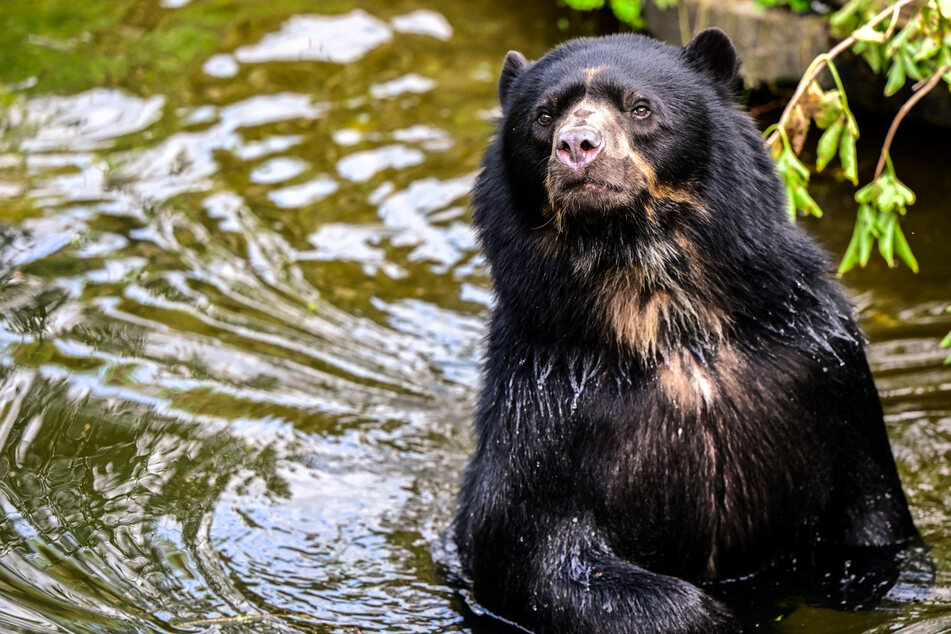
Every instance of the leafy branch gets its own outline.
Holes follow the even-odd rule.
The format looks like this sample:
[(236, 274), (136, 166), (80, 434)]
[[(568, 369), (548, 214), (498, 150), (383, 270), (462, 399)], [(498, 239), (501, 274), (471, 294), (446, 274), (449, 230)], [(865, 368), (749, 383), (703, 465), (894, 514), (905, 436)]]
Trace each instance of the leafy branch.
[[(565, 4), (573, 9), (581, 11), (590, 11), (604, 8), (607, 3), (618, 20), (631, 26), (636, 29), (642, 29), (646, 26), (643, 17), (643, 10), (644, 0), (564, 0)], [(653, 0), (659, 8), (668, 8), (676, 5), (677, 0)]]
[[(807, 215), (821, 215), (821, 210), (807, 192), (810, 172), (798, 159), (812, 120), (824, 131), (817, 144), (815, 170), (823, 171), (837, 151), (844, 176), (854, 184), (858, 185), (855, 144), (859, 131), (848, 105), (841, 82), (832, 60), (850, 48), (865, 59), (875, 71), (887, 75), (885, 95), (893, 95), (911, 78), (919, 81), (913, 94), (895, 116), (883, 145), (873, 180), (856, 192), (855, 199), (859, 206), (853, 235), (838, 269), (839, 276), (856, 266), (866, 266), (875, 245), (888, 266), (895, 267), (899, 260), (917, 273), (918, 263), (902, 230), (899, 219), (915, 201), (914, 193), (897, 178), (889, 153), (898, 126), (910, 109), (942, 79), (951, 84), (951, 0), (931, 0), (922, 6), (902, 25), (902, 9), (913, 0), (899, 0), (870, 16), (870, 0), (852, 0), (829, 19), (833, 28), (852, 31), (828, 52), (818, 56), (809, 66), (776, 125), (767, 130), (767, 143), (772, 147), (780, 175), (786, 186), (790, 217), (795, 219), (798, 210)], [(822, 91), (815, 79), (823, 69), (828, 69), (835, 83), (835, 89)]]
[[(892, 20), (889, 26), (889, 31), (893, 29), (902, 7), (914, 0), (899, 0), (870, 19), (866, 23), (827, 52), (816, 57), (807, 68), (794, 93), (787, 104), (778, 122), (778, 127), (785, 127), (788, 123), (801, 99), (811, 86), (813, 81), (826, 66), (831, 66), (831, 61), (840, 54), (850, 48), (859, 41), (859, 35), (873, 31), (874, 27), (890, 16)], [(840, 11), (850, 14), (858, 8), (860, 2), (851, 2)], [(768, 135), (767, 143), (772, 146), (778, 139), (778, 130)], [(841, 84), (836, 73), (837, 87), (842, 92)]]

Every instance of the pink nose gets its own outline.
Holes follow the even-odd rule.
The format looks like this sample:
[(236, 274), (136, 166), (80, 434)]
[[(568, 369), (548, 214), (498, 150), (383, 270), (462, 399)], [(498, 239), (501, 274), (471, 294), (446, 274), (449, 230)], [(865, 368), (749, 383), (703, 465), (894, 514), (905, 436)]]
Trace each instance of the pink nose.
[(556, 145), (556, 155), (562, 163), (573, 169), (579, 169), (594, 160), (603, 148), (603, 140), (599, 131), (595, 129), (586, 127), (576, 127), (563, 130), (558, 134)]

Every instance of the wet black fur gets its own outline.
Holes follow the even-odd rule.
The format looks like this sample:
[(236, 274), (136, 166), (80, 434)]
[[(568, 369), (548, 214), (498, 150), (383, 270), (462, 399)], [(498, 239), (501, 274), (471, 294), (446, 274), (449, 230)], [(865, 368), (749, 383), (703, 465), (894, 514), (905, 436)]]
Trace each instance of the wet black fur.
[[(732, 632), (737, 626), (729, 610), (711, 595), (718, 582), (781, 566), (810, 575), (830, 553), (876, 551), (910, 543), (916, 536), (887, 439), (879, 401), (848, 302), (827, 273), (826, 259), (803, 232), (787, 220), (782, 190), (760, 135), (731, 93), (737, 61), (727, 38), (709, 30), (683, 50), (632, 34), (569, 41), (532, 64), (510, 53), (500, 82), (503, 116), (473, 194), (474, 220), (490, 269), (498, 302), (491, 317), (481, 397), (476, 416), (477, 447), (464, 477), (453, 534), (477, 601), (487, 609), (538, 633)], [(650, 95), (655, 122), (632, 142), (666, 187), (693, 192), (709, 213), (701, 214), (686, 202), (654, 200), (641, 191), (627, 208), (566, 214), (555, 229), (544, 183), (552, 143), (533, 128), (539, 103), (566, 107), (586, 91), (621, 108), (627, 91)], [(621, 274), (644, 302), (670, 284), (728, 316), (729, 326), (720, 338), (696, 324), (662, 330), (656, 355), (629, 350), (607, 331), (598, 299), (607, 278)], [(706, 372), (718, 396), (700, 409), (683, 408), (662, 388), (659, 376), (678, 354)], [(583, 70), (606, 67), (586, 89)], [(653, 206), (655, 221), (645, 221), (646, 204)], [(686, 239), (689, 250), (673, 242), (675, 233)], [(727, 349), (743, 363), (728, 365)]]

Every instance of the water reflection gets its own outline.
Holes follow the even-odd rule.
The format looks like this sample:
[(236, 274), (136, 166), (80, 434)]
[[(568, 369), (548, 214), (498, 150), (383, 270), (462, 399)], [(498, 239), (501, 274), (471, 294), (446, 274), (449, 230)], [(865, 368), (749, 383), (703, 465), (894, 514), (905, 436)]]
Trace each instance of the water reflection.
[(118, 90), (97, 88), (78, 95), (67, 97), (56, 96), (34, 99), (29, 102), (29, 107), (21, 122), (14, 109), (13, 125), (37, 126), (37, 133), (21, 143), (20, 149), (29, 153), (49, 152), (53, 150), (77, 152), (110, 147), (116, 138), (142, 130), (159, 120), (166, 100), (160, 94), (147, 99), (141, 99)]
[[(495, 74), (505, 50), (516, 47), (536, 56), (558, 39), (556, 7), (452, 2), (421, 8), (344, 2), (333, 15), (315, 15), (313, 3), (274, 2), (222, 16), (211, 1), (163, 0), (154, 7), (120, 1), (130, 11), (90, 35), (55, 32), (33, 8), (38, 37), (70, 43), (71, 63), (90, 77), (73, 93), (46, 86), (47, 76), (10, 78), (23, 89), (0, 137), (0, 469), (0, 629), (29, 632), (211, 631), (226, 632), (466, 631), (470, 626), (430, 555), (430, 545), (449, 522), (458, 475), (471, 445), (467, 430), (476, 385), (482, 325), (492, 298), (467, 218), (466, 200), (495, 107)], [(802, 607), (787, 620), (789, 631), (875, 632), (890, 628), (943, 627), (950, 604), (951, 377), (934, 342), (951, 324), (940, 303), (948, 297), (941, 244), (917, 250), (925, 274), (911, 281), (880, 274), (856, 279), (873, 343), (871, 351), (902, 470), (918, 520), (942, 565), (932, 598), (917, 606), (893, 606), (868, 614), (840, 614)], [(909, 218), (936, 227), (948, 193), (932, 183)], [(190, 62), (152, 54), (148, 47), (165, 37), (194, 44)], [(144, 68), (104, 72), (95, 60), (115, 57), (116, 46)], [(849, 233), (831, 217), (816, 227), (833, 235)]]
[(260, 42), (238, 48), (235, 52), (235, 58), (241, 63), (257, 63), (275, 61), (326, 61), (341, 64), (354, 62), (371, 50), (392, 39), (392, 31), (387, 24), (363, 10), (358, 9), (346, 14), (331, 16), (294, 16), (284, 23), (280, 31), (266, 35)]

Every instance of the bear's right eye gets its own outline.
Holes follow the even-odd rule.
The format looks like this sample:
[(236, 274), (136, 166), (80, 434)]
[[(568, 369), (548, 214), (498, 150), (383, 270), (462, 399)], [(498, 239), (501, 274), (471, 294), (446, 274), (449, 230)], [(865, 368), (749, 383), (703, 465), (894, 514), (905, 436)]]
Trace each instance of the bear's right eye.
[(644, 119), (651, 114), (650, 108), (643, 104), (639, 104), (632, 109), (634, 116), (640, 119)]
[(543, 112), (538, 115), (536, 120), (538, 124), (542, 126), (546, 126), (550, 125), (553, 119), (551, 115), (547, 112)]

